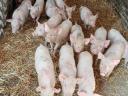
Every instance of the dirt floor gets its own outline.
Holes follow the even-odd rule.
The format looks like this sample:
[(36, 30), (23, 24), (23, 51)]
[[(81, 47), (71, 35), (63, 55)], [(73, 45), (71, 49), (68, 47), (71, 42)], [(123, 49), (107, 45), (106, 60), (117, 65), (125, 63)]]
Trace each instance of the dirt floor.
[[(37, 75), (34, 66), (34, 54), (37, 47), (40, 43), (43, 43), (43, 38), (34, 38), (32, 37), (32, 33), (35, 28), (35, 24), (33, 24), (31, 19), (29, 19), (27, 23), (24, 26), (22, 30), (20, 30), (20, 33), (16, 34), (12, 34), (10, 25), (9, 23), (5, 29), (5, 35), (4, 37), (0, 39), (0, 96), (40, 96), (36, 93), (35, 89), (38, 85), (37, 80)], [(79, 8), (82, 4), (88, 7), (92, 10), (94, 14), (98, 13), (99, 17), (96, 24), (96, 28), (94, 29), (85, 30), (83, 26), (83, 31), (85, 33), (85, 37), (89, 37), (89, 34), (94, 33), (95, 29), (101, 26), (103, 26), (108, 30), (112, 27), (118, 29), (125, 37), (128, 41), (128, 31), (124, 30), (120, 20), (116, 13), (114, 11), (111, 5), (106, 2), (108, 0), (66, 0), (66, 1), (68, 5), (72, 5), (76, 4), (77, 5), (77, 9), (73, 14), (73, 22), (77, 21), (79, 25), (83, 25), (79, 17)], [(96, 92), (103, 95), (104, 96), (128, 96), (128, 69), (125, 68), (123, 64), (123, 59), (122, 62), (114, 71), (110, 77), (106, 80), (100, 77), (99, 72), (98, 65), (94, 65), (94, 68), (96, 80)], [(45, 15), (39, 20), (42, 22), (46, 19)], [(58, 59), (57, 58), (53, 58), (56, 67)], [(60, 86), (59, 82), (56, 87), (60, 87)], [(77, 96), (75, 92), (74, 96)], [(57, 70), (58, 72), (58, 68), (56, 68)], [(60, 96), (62, 95), (57, 95)]]

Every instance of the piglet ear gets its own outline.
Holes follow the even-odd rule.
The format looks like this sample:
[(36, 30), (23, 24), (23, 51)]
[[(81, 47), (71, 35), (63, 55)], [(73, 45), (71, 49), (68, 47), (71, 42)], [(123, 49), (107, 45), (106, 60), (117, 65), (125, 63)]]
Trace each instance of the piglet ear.
[(95, 39), (95, 37), (92, 33), (90, 37), (91, 39)]
[(38, 21), (36, 21), (39, 27), (39, 25), (40, 25), (42, 24)]
[(120, 62), (120, 60), (113, 60), (112, 62), (116, 67)]
[(46, 32), (49, 32), (50, 29), (47, 23), (44, 23), (44, 27)]
[(106, 57), (100, 52), (98, 54), (98, 59), (102, 59)]
[(91, 39), (89, 38), (85, 38), (85, 45), (88, 45)]
[(96, 43), (96, 39), (94, 35), (92, 33), (90, 37), (90, 42), (92, 43)]
[(97, 19), (99, 14), (97, 13), (95, 16), (96, 20)]
[(59, 76), (59, 81), (63, 81), (67, 78), (66, 77), (65, 75), (60, 73)]
[(61, 89), (60, 88), (58, 89), (54, 88), (54, 92), (56, 93), (60, 93)]
[(12, 22), (12, 19), (8, 19), (5, 21), (9, 22)]
[(75, 4), (72, 8), (73, 12), (74, 10), (75, 12), (76, 6)]
[(78, 92), (80, 91), (77, 92), (78, 96), (86, 96), (88, 95), (84, 92)]
[(104, 47), (107, 48), (109, 46), (110, 42), (110, 40), (106, 40), (104, 44)]

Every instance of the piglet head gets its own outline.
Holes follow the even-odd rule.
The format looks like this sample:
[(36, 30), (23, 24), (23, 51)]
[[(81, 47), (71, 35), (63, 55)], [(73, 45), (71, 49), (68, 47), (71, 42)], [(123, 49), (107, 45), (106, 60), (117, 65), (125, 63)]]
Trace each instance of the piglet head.
[(98, 40), (95, 38), (96, 37), (91, 34), (90, 38), (85, 41), (89, 40), (87, 41), (91, 43), (91, 52), (96, 55), (103, 50), (104, 46), (104, 44), (103, 46), (104, 42), (100, 40)]
[(34, 32), (34, 33), (31, 34), (34, 36), (45, 36), (45, 28), (44, 24), (42, 24), (38, 22), (37, 23), (38, 25), (37, 26)]
[(62, 86), (63, 96), (72, 96), (74, 92), (77, 81), (77, 79), (72, 77), (68, 77), (63, 74), (61, 74), (59, 75), (59, 79), (60, 81)]
[(40, 7), (36, 7), (32, 6), (28, 9), (30, 9), (30, 14), (32, 18), (32, 19), (36, 19), (38, 14), (39, 8)]
[(9, 19), (6, 21), (11, 23), (12, 31), (12, 33), (16, 33), (20, 28), (20, 20), (16, 19)]
[(110, 42), (110, 40), (103, 41), (101, 40), (96, 39), (94, 36), (89, 37), (91, 38), (91, 42), (90, 40), (91, 44), (91, 52), (96, 55), (98, 55), (99, 52), (103, 52), (105, 47), (106, 48), (107, 48)]
[(66, 11), (69, 19), (73, 18), (72, 17), (72, 12), (75, 11), (76, 7), (76, 5), (75, 5), (71, 7), (70, 7), (66, 5)]
[(92, 43), (91, 46), (91, 52), (96, 55), (98, 55), (99, 52), (103, 52), (104, 50), (104, 41), (98, 40), (96, 40), (96, 43)]
[(112, 72), (116, 65), (117, 66), (119, 64), (120, 60), (113, 60), (107, 57), (106, 57), (101, 53), (98, 54), (98, 59), (101, 59), (100, 66), (100, 75), (104, 77), (108, 77)]
[(82, 29), (80, 25), (79, 26), (77, 22), (74, 23), (76, 24), (72, 26), (71, 31), (72, 32), (76, 31), (74, 30), (78, 30), (82, 31)]
[(81, 6), (79, 9), (80, 12), (84, 7), (85, 6)]
[[(83, 51), (84, 49), (84, 40), (80, 39), (76, 39), (78, 40), (75, 42), (79, 42), (75, 44), (74, 48), (75, 52), (79, 53)], [(80, 38), (81, 38), (81, 37), (80, 36)]]
[(85, 38), (85, 45), (88, 45), (90, 43), (96, 43), (96, 39), (94, 35), (92, 33), (90, 37), (91, 38)]
[(95, 27), (95, 24), (98, 17), (98, 14), (94, 15), (93, 17), (93, 14), (90, 18), (90, 24), (89, 25), (93, 27)]

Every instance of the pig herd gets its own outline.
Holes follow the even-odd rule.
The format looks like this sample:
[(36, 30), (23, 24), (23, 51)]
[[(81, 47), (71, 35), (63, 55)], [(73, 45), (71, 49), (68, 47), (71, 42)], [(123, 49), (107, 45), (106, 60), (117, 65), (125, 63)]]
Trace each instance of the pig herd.
[[(128, 43), (125, 39), (121, 34), (120, 32), (115, 29), (110, 29), (109, 32), (103, 27), (98, 28), (95, 32), (95, 34), (85, 38), (81, 26), (77, 24), (77, 22), (73, 25), (72, 21), (70, 20), (72, 17), (72, 12), (76, 10), (76, 5), (70, 7), (62, 0), (47, 0), (45, 5), (43, 0), (36, 0), (34, 5), (33, 6), (31, 0), (23, 0), (20, 6), (15, 10), (13, 14), (12, 19), (6, 21), (11, 22), (12, 32), (13, 33), (17, 33), (20, 29), (25, 23), (29, 15), (37, 22), (37, 26), (35, 30), (32, 34), (35, 37), (41, 36), (45, 39), (45, 43), (44, 45), (40, 44), (37, 48), (35, 54), (35, 67), (38, 77), (38, 82), (39, 86), (35, 89), (38, 93), (39, 91), (41, 96), (54, 96), (54, 93), (60, 93), (61, 89), (56, 89), (55, 86), (56, 82), (54, 65), (50, 54), (53, 53), (55, 57), (56, 56), (57, 50), (60, 49), (59, 54), (59, 62), (58, 60), (59, 72), (60, 72), (58, 78), (61, 84), (62, 89), (63, 96), (73, 96), (73, 94), (75, 90), (76, 84), (78, 85), (78, 93), (77, 91), (78, 96), (102, 96), (95, 93), (94, 94), (95, 88), (95, 79), (93, 69), (93, 55), (97, 55), (97, 59), (100, 59), (100, 75), (104, 77), (109, 77), (114, 69), (120, 62), (120, 61), (123, 57), (125, 60), (125, 65), (127, 65), (128, 61)], [(94, 15), (93, 14), (90, 9), (82, 5), (79, 9), (80, 13), (80, 17), (85, 26), (85, 28), (91, 28), (95, 27), (97, 18), (98, 18), (98, 14)], [(46, 22), (40, 23), (39, 20), (44, 10), (44, 4), (45, 6), (45, 12), (46, 14), (49, 18)], [(91, 53), (88, 53), (90, 52), (84, 50), (86, 45), (90, 45), (90, 49)], [(74, 53), (77, 53), (78, 57), (78, 64), (76, 64), (76, 61), (74, 57)], [(47, 46), (49, 43), (49, 47)]]

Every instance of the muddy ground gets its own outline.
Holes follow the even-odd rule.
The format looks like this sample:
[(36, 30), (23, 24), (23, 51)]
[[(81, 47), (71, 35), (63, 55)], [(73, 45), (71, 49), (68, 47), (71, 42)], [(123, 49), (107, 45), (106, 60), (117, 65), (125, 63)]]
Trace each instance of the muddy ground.
[[(44, 39), (40, 37), (38, 38), (34, 38), (32, 37), (32, 33), (35, 28), (36, 24), (33, 24), (32, 20), (29, 18), (27, 23), (24, 25), (23, 29), (19, 31), (21, 33), (16, 34), (12, 34), (10, 24), (7, 24), (6, 28), (5, 29), (5, 33), (4, 37), (0, 39), (0, 96), (38, 96), (38, 93), (36, 93), (35, 89), (38, 85), (37, 80), (37, 75), (34, 68), (34, 54), (36, 49), (39, 44), (44, 42)], [(128, 41), (128, 31), (124, 29), (121, 23), (120, 19), (112, 7), (108, 2), (105, 2), (108, 0), (66, 0), (66, 3), (71, 6), (72, 5), (76, 4), (77, 5), (77, 9), (73, 14), (73, 20), (72, 18), (73, 24), (76, 20), (83, 28), (83, 32), (85, 33), (85, 37), (89, 37), (90, 33), (94, 33), (95, 29), (101, 26), (103, 26), (108, 30), (112, 27), (118, 29), (124, 36)], [(99, 72), (99, 67), (98, 69), (99, 61), (98, 63), (94, 65), (94, 68), (96, 80), (96, 92), (103, 95), (104, 96), (128, 96), (128, 69), (124, 68), (123, 59), (119, 66), (115, 69), (110, 77), (106, 81), (105, 79), (100, 77)], [(99, 17), (96, 24), (96, 28), (94, 29), (90, 29), (88, 30), (84, 28), (82, 23), (79, 17), (79, 8), (82, 4), (90, 8), (94, 14), (98, 13)], [(58, 68), (57, 66), (58, 60), (58, 56), (57, 58), (53, 58), (57, 72), (58, 72)], [(40, 19), (40, 23), (47, 19), (45, 15)], [(60, 87), (59, 81), (56, 87)], [(77, 96), (75, 92), (73, 96)], [(87, 47), (86, 50), (90, 50)], [(61, 94), (57, 95), (61, 96)]]

